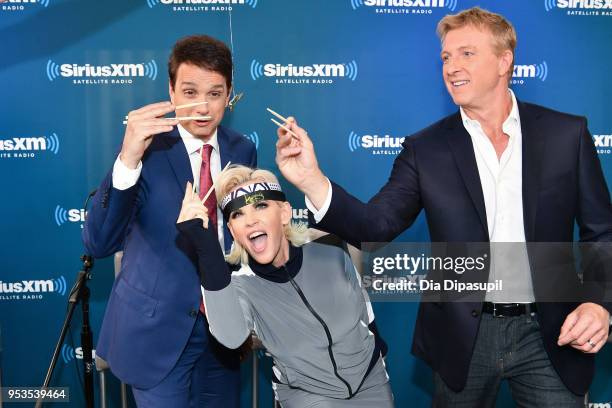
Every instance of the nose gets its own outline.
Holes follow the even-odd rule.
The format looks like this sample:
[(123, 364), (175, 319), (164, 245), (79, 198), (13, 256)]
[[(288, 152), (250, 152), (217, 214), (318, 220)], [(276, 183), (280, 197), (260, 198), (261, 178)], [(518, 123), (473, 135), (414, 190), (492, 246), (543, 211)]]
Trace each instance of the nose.
[(258, 224), (259, 223), (259, 219), (256, 213), (256, 212), (249, 211), (249, 212), (245, 214), (245, 220), (246, 224), (248, 227), (252, 227)]
[(204, 103), (195, 107), (195, 112), (200, 116), (204, 116), (208, 114), (210, 110), (208, 105), (210, 104), (207, 102), (205, 103)]
[(449, 57), (444, 65), (444, 71), (447, 75), (451, 76), (455, 74), (461, 70), (461, 67), (457, 60)]

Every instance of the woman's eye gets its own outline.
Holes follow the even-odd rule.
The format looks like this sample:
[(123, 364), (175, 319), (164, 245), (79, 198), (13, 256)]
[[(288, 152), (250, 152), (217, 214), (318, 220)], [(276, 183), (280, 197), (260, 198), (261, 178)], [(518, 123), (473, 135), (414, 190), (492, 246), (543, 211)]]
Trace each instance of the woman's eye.
[(242, 215), (242, 212), (240, 211), (235, 211), (230, 214), (230, 219), (235, 219)]
[(259, 202), (261, 203), (257, 203), (256, 206), (257, 209), (264, 209), (268, 207), (268, 204), (265, 202)]

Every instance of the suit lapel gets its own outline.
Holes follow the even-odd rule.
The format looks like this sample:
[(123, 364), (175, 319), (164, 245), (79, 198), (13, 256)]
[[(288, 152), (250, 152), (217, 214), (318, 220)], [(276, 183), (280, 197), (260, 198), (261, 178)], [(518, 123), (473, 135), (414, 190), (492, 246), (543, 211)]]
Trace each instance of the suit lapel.
[(538, 192), (542, 160), (546, 137), (537, 127), (537, 123), (538, 118), (527, 105), (517, 101), (521, 123), (522, 143), (522, 183), (523, 205), (523, 214), (525, 234), (526, 241), (533, 241), (535, 237), (534, 232), (537, 206)]
[(175, 127), (173, 131), (163, 136), (164, 142), (167, 146), (166, 155), (171, 167), (173, 170), (181, 190), (184, 190), (187, 181), (193, 182), (193, 175), (188, 154), (185, 146), (176, 127)]
[(454, 156), (456, 165), (463, 180), (469, 195), (476, 209), (486, 237), (489, 236), (483, 192), (471, 138), (461, 121), (461, 116), (459, 112), (448, 118), (444, 124), (446, 132), (447, 141)]
[(221, 169), (225, 168), (226, 164), (230, 161), (234, 164), (239, 164), (235, 156), (235, 153), (228, 135), (220, 125), (218, 128), (217, 139), (219, 147), (221, 160)]

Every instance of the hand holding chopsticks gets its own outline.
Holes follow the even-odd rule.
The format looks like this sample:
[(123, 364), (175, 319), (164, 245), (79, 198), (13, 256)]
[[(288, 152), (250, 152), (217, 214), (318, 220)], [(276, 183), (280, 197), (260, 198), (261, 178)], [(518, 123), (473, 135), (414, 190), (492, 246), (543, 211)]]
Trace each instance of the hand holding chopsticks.
[[(285, 125), (279, 122), (272, 118), (269, 119), (275, 124), (283, 129), (293, 136), (296, 140), (299, 140), (299, 136)], [(276, 112), (273, 110), (269, 108), (266, 110), (276, 117), (280, 119), (284, 122), (287, 123), (289, 120)]]
[[(210, 120), (213, 118), (210, 116), (176, 116), (178, 117), (161, 118), (159, 119), (174, 120), (182, 121), (193, 120)], [(176, 110), (182, 109), (193, 107), (209, 103), (206, 101), (200, 101), (202, 102), (197, 102), (178, 105), (173, 109)], [(127, 125), (128, 115), (123, 122), (124, 125)]]

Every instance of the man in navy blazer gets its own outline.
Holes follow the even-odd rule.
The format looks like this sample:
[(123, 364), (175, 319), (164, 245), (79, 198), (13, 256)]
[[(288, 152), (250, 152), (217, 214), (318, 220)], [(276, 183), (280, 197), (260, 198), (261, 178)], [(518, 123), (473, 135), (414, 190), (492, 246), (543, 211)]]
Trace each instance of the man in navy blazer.
[[(548, 407), (581, 407), (594, 374), (594, 356), (608, 340), (611, 302), (596, 290), (587, 292), (585, 297), (555, 301), (549, 295), (557, 277), (541, 272), (556, 261), (542, 258), (537, 250), (527, 252), (525, 242), (573, 242), (574, 222), (578, 223), (581, 242), (609, 242), (612, 238), (612, 209), (608, 190), (585, 119), (516, 100), (507, 83), (511, 79), (516, 35), (512, 26), (504, 17), (475, 7), (444, 19), (437, 25), (442, 44), (443, 78), (449, 93), (461, 110), (406, 138), (386, 185), (367, 203), (363, 203), (332, 182), (320, 171), (309, 136), (291, 117), (286, 126), (299, 136), (295, 138), (280, 128), (276, 159), (282, 174), (305, 194), (315, 227), (337, 234), (351, 243), (391, 241), (412, 224), (422, 209), (425, 213), (432, 242), (476, 242), (521, 243), (524, 250), (508, 263), (496, 258), (496, 272), (505, 277), (507, 283), (524, 283), (515, 293), (500, 292), (497, 297), (461, 302), (421, 302), (411, 350), (434, 370), (434, 407), (493, 407), (501, 381), (507, 379), (514, 399), (519, 406)], [(602, 290), (611, 280), (598, 275), (602, 268), (585, 271), (584, 279)]]
[[(86, 248), (94, 257), (105, 257), (124, 250), (120, 273), (112, 288), (97, 346), (97, 353), (108, 362), (113, 373), (124, 382), (131, 385), (138, 407), (239, 407), (239, 357), (237, 352), (223, 348), (209, 333), (206, 318), (200, 311), (201, 294), (194, 248), (177, 233), (176, 224), (187, 182), (199, 184), (201, 170), (207, 164), (210, 176), (215, 177), (228, 162), (256, 166), (256, 147), (243, 136), (219, 125), (229, 101), (232, 82), (232, 66), (231, 53), (225, 44), (208, 36), (189, 36), (175, 43), (168, 65), (170, 102), (155, 103), (130, 112), (120, 154), (93, 199), (82, 235)], [(218, 233), (225, 249), (230, 249), (231, 237), (220, 218)], [(200, 118), (181, 122), (162, 117), (176, 110), (176, 116)], [(210, 157), (202, 156), (202, 151), (209, 151)]]

